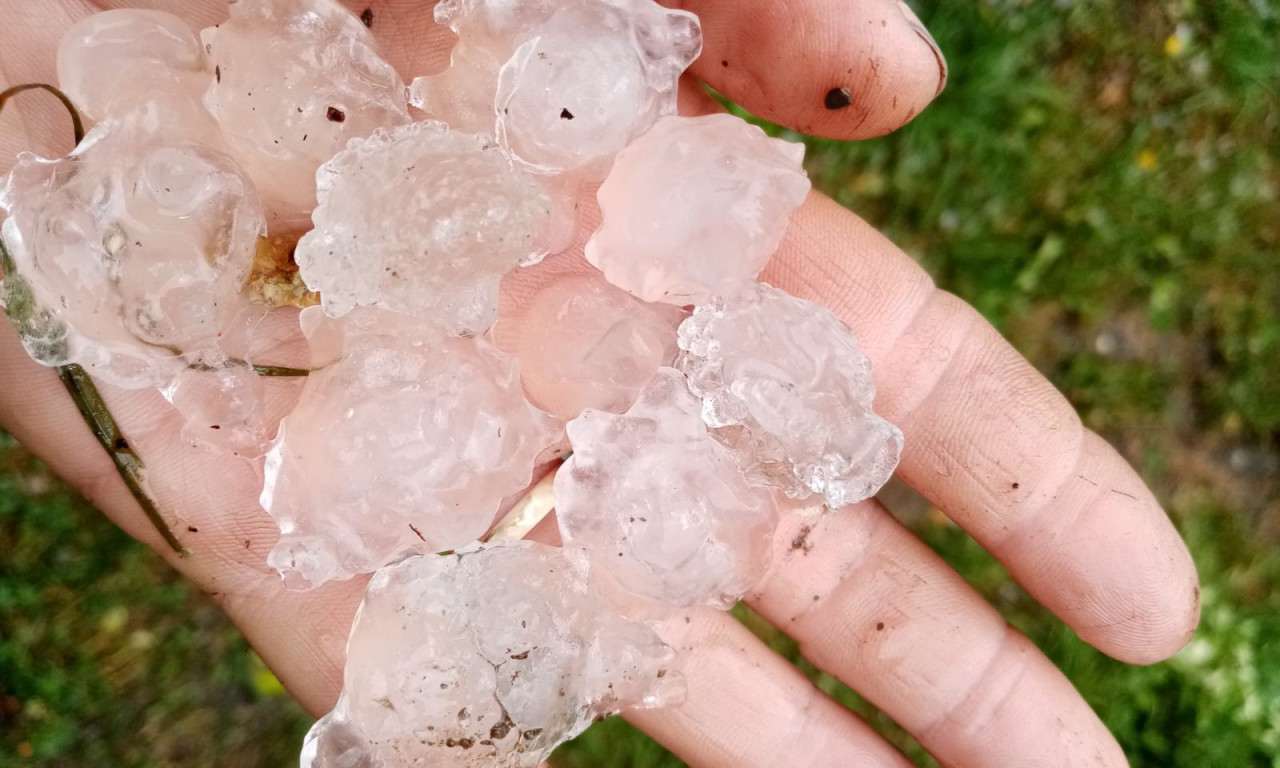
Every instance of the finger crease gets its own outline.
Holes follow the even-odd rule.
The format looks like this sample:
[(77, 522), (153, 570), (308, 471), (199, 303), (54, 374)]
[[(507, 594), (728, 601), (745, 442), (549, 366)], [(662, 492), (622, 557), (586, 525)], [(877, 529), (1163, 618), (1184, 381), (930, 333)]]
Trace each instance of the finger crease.
[[(933, 373), (931, 378), (910, 404), (899, 401), (892, 403), (894, 412), (882, 414), (887, 418), (896, 423), (905, 431), (908, 424), (922, 405), (932, 399), (940, 384), (959, 356), (971, 331), (967, 331), (947, 352), (946, 358), (941, 365), (922, 366), (914, 364), (910, 370), (899, 373), (895, 372), (895, 379), (920, 381), (926, 372)], [(934, 287), (914, 309), (909, 320), (889, 339), (887, 348), (894, 349), (901, 340), (913, 332), (928, 308), (938, 301), (942, 301), (951, 295)]]
[[(954, 669), (969, 669), (977, 671), (955, 697), (944, 705), (932, 720), (915, 729), (912, 733), (927, 747), (931, 743), (943, 738), (953, 727), (972, 732), (976, 724), (972, 722), (972, 713), (980, 708), (970, 704), (978, 695), (990, 695), (990, 691), (984, 690), (984, 684), (991, 676), (992, 671), (1005, 657), (1015, 630), (1006, 624), (997, 643), (987, 658), (978, 666), (968, 659), (957, 659)], [(1001, 706), (1016, 689), (1016, 685), (1009, 685), (999, 692), (1001, 699), (993, 705), (985, 704), (981, 709), (988, 711), (999, 711)]]
[[(1049, 462), (1049, 466), (1058, 470), (1056, 475), (1047, 475), (1028, 483), (1031, 493), (1035, 493), (1041, 484), (1048, 485), (1038, 501), (1006, 504), (998, 517), (1011, 523), (999, 529), (1000, 535), (988, 535), (982, 543), (987, 550), (1002, 563), (1007, 562), (1007, 552), (1016, 542), (1025, 539), (1027, 533), (1041, 529), (1040, 524), (1049, 513), (1059, 507), (1058, 501), (1072, 481), (1079, 479), (1084, 457), (1084, 426), (1078, 421), (1073, 421), (1075, 437), (1069, 460)], [(988, 488), (986, 493), (994, 499), (999, 497)], [(1073, 511), (1078, 515), (1081, 508), (1077, 504)], [(1022, 507), (1015, 517), (1014, 512), (1020, 506)]]

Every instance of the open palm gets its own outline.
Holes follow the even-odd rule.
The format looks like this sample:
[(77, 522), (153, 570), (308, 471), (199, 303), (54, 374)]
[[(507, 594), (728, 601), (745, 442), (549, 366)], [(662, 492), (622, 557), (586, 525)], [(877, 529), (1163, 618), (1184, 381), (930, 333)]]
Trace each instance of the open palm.
[[(1125, 662), (1150, 663), (1168, 657), (1187, 641), (1198, 619), (1198, 584), (1189, 554), (1148, 489), (1111, 447), (1084, 427), (1070, 405), (967, 304), (936, 287), (914, 262), (850, 212), (815, 193), (795, 216), (784, 245), (762, 278), (800, 297), (826, 303), (851, 326), (876, 367), (877, 411), (902, 427), (907, 445), (898, 475), (987, 547), (1027, 590), (1097, 648)], [(1124, 766), (1118, 745), (1061, 673), (954, 572), (872, 500), (816, 519), (784, 518), (771, 572), (749, 599), (752, 607), (796, 639), (808, 660), (856, 689), (910, 731), (946, 766)], [(288, 593), (264, 563), (277, 529), (258, 505), (261, 466), (199, 450), (181, 438), (179, 416), (154, 392), (103, 391), (148, 468), (152, 492), (192, 556), (180, 559), (164, 546), (89, 433), (53, 371), (30, 362), (11, 328), (0, 328), (0, 424), (37, 452), (129, 533), (151, 545), (216, 598), (294, 695), (315, 714), (329, 709), (339, 692), (345, 639), (364, 581), (331, 584), (310, 593)], [(927, 106), (945, 81), (945, 63), (904, 3), (893, 0), (686, 0), (674, 3), (702, 16), (706, 46), (691, 74), (756, 113), (806, 133), (837, 138), (865, 138), (898, 128)], [(631, 719), (694, 766), (904, 766), (907, 760), (724, 613), (694, 609), (662, 629), (666, 640), (680, 649), (691, 695), (682, 708), (634, 713)], [(155, 7), (180, 15), (197, 28), (222, 20), (226, 0), (145, 0), (114, 2), (0, 0), (0, 87), (31, 81), (54, 82), (55, 50), (63, 31), (85, 14), (110, 7)], [(368, 7), (385, 54), (406, 78), (443, 68), (452, 40), (432, 23), (428, 0), (347, 2), (358, 14)], [(0, 172), (20, 148), (54, 156), (70, 148), (65, 112), (32, 94), (0, 119)], [(551, 279), (586, 270), (579, 245), (504, 283), (503, 313), (519, 313), (522, 301)], [(693, 114), (717, 108), (692, 79), (682, 94), (681, 109)], [(272, 405), (281, 416), (297, 392), (297, 381), (271, 380)], [(282, 354), (292, 348), (287, 310), (278, 320)], [(580, 235), (589, 234), (597, 215), (587, 206)]]

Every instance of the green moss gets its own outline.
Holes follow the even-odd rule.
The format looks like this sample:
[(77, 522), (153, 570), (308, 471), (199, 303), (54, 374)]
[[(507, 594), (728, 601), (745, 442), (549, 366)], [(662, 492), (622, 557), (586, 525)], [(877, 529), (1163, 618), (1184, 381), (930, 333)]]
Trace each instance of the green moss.
[(68, 352), (66, 329), (51, 311), (38, 305), (28, 281), (19, 273), (4, 243), (0, 241), (0, 308), (15, 327), (25, 347), (34, 358), (44, 361), (55, 362), (66, 361)]

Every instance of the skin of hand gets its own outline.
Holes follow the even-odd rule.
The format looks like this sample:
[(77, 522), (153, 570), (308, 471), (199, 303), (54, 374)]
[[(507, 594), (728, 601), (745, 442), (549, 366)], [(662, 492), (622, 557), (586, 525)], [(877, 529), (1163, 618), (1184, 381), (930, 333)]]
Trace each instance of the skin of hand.
[[(1169, 520), (1138, 476), (1106, 442), (1085, 428), (1066, 400), (965, 302), (938, 289), (913, 261), (853, 214), (816, 192), (796, 214), (780, 251), (762, 278), (798, 296), (827, 304), (851, 326), (875, 366), (878, 411), (902, 428), (907, 444), (898, 475), (987, 548), (1029, 592), (1098, 649), (1126, 662), (1148, 664), (1165, 659), (1187, 643), (1199, 618), (1199, 589), (1193, 562)], [(912, 733), (942, 764), (952, 766), (1122, 766), (1127, 762), (1113, 738), (1065, 677), (953, 571), (873, 500), (811, 520), (786, 515), (777, 538), (774, 567), (747, 602), (797, 640), (808, 660), (853, 687)], [(258, 504), (261, 468), (239, 460), (214, 458), (179, 438), (179, 419), (157, 393), (103, 390), (110, 406), (148, 466), (153, 495), (192, 555), (179, 560), (149, 525), (50, 369), (31, 363), (7, 322), (0, 327), (0, 422), (130, 534), (151, 546), (216, 599), (294, 695), (314, 714), (329, 710), (340, 690), (345, 639), (365, 582), (335, 583), (309, 593), (286, 592), (264, 560), (278, 533)], [(897, 129), (926, 107), (945, 84), (946, 62), (906, 3), (883, 0), (667, 0), (702, 16), (706, 46), (681, 97), (683, 113), (714, 110), (700, 80), (757, 114), (807, 133), (842, 139), (867, 138)], [(681, 649), (690, 697), (680, 708), (633, 713), (629, 718), (694, 766), (907, 766), (905, 758), (726, 614), (694, 609), (661, 628), (666, 640)], [(118, 2), (0, 0), (0, 85), (55, 81), (55, 52), (62, 33), (79, 17), (109, 7), (152, 7), (176, 13), (197, 29), (222, 19), (226, 0), (138, 0)], [(446, 65), (451, 37), (432, 23), (427, 0), (363, 0), (347, 6), (373, 12), (372, 31), (403, 76), (435, 71)], [(70, 149), (66, 115), (51, 97), (27, 95), (0, 117), (0, 172), (22, 148), (54, 157)], [(505, 282), (502, 311), (512, 312), (546, 280), (586, 269), (580, 246), (596, 222), (588, 212), (575, 248)], [(272, 407), (282, 416), (297, 393), (297, 381), (271, 380)], [(298, 347), (292, 315), (276, 320), (282, 357)], [(847, 88), (849, 105), (829, 110), (828, 93)]]

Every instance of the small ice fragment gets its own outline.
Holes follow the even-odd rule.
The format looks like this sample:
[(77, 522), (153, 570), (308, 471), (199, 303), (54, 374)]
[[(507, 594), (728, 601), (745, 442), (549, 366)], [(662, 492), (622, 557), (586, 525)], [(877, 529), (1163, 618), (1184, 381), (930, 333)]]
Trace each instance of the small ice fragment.
[(195, 444), (202, 445), (250, 459), (261, 457), (269, 447), (276, 425), (271, 423), (266, 413), (265, 384), (252, 367), (242, 362), (228, 362), (221, 365), (191, 368), (180, 372), (171, 384), (163, 390), (163, 395), (185, 419), (183, 437)]
[(871, 410), (875, 393), (870, 364), (850, 330), (827, 308), (792, 296), (765, 284), (751, 284), (700, 307), (679, 329), (679, 345), (685, 353), (681, 363), (694, 393), (703, 398), (703, 416), (717, 438), (735, 451), (750, 482), (779, 489), (792, 499), (821, 494), (828, 506), (835, 508), (873, 496), (895, 470), (903, 444), (902, 432)]

